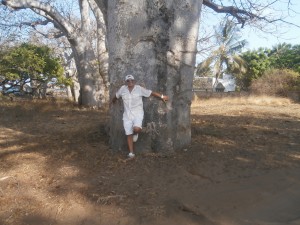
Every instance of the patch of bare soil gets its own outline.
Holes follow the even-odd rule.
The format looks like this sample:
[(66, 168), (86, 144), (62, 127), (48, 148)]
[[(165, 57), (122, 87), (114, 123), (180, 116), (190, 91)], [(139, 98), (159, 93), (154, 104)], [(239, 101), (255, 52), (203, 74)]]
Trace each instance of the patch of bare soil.
[(300, 224), (300, 105), (281, 99), (232, 99), (222, 100), (194, 100), (192, 107), (192, 143), (190, 147), (167, 157), (157, 154), (138, 154), (134, 160), (125, 160), (127, 151), (115, 153), (110, 152), (105, 126), (109, 118), (105, 111), (78, 109), (64, 103), (23, 102), (0, 102), (0, 225), (122, 225), (172, 225), (176, 224), (203, 225), (267, 225)]

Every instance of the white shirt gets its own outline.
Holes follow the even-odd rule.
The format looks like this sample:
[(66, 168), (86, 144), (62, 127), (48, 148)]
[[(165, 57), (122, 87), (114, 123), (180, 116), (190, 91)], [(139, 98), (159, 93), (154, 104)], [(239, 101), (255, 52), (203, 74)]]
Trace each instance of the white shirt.
[(144, 112), (143, 107), (143, 101), (142, 97), (148, 97), (151, 95), (152, 91), (140, 86), (141, 85), (135, 85), (132, 91), (130, 92), (127, 85), (124, 85), (117, 91), (116, 96), (118, 98), (122, 98), (124, 105), (124, 109), (123, 120), (126, 115), (129, 119), (133, 119), (136, 116), (143, 116)]

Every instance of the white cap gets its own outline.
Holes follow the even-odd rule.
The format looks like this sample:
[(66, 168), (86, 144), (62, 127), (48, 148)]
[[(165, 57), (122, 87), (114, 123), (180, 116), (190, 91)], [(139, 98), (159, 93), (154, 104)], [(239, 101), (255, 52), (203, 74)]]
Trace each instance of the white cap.
[(125, 80), (125, 81), (130, 80), (128, 79), (134, 80), (134, 76), (130, 74), (128, 75), (126, 75)]

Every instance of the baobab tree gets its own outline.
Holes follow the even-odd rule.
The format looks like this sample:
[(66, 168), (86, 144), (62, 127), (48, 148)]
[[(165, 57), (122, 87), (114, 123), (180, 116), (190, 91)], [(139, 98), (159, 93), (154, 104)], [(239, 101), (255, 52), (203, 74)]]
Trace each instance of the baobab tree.
[[(236, 23), (243, 27), (250, 24), (260, 26), (259, 20), (265, 23), (284, 22), (283, 18), (274, 18), (266, 14), (264, 9), (270, 10), (273, 5), (281, 1), (255, 1), (247, 0), (234, 1), (232, 6), (224, 6), (223, 1), (199, 0), (95, 0), (103, 13), (107, 26), (107, 34), (109, 57), (110, 95), (114, 95), (116, 90), (122, 83), (126, 74), (132, 73), (140, 83), (144, 84), (147, 88), (167, 94), (170, 98), (168, 105), (154, 98), (145, 100), (145, 119), (144, 123), (146, 134), (142, 135), (136, 145), (138, 151), (144, 150), (169, 152), (189, 146), (191, 140), (190, 107), (192, 99), (192, 85), (196, 55), (196, 48), (200, 14), (203, 6), (207, 7), (215, 12), (227, 14), (234, 18)], [(118, 150), (126, 149), (124, 133), (121, 120), (122, 104), (112, 106), (111, 110), (110, 133), (112, 150)], [(291, 7), (291, 0), (287, 6)]]

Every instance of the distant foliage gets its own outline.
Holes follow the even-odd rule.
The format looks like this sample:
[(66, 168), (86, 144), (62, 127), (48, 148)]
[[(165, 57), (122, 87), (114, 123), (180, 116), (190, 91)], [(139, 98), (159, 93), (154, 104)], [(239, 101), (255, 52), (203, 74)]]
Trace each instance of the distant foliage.
[(35, 87), (37, 89), (41, 88), (45, 84), (46, 84), (54, 78), (61, 84), (70, 84), (71, 82), (65, 78), (63, 68), (61, 64), (60, 59), (54, 56), (51, 49), (46, 46), (37, 46), (30, 44), (24, 43), (24, 44), (4, 50), (0, 54), (0, 65), (1, 85), (3, 90), (9, 84), (9, 88), (18, 87), (18, 90), (23, 90), (23, 86), (27, 83), (31, 83), (31, 87)]
[(246, 40), (240, 40), (241, 36), (239, 27), (231, 20), (227, 18), (221, 22), (219, 26), (215, 28), (215, 32), (214, 39), (216, 47), (211, 49), (209, 56), (197, 65), (196, 75), (201, 76), (213, 76), (217, 79), (223, 77), (223, 74), (227, 73), (231, 74), (243, 71), (244, 69), (244, 60), (240, 57), (240, 53), (247, 43)]
[(248, 51), (242, 54), (242, 58), (245, 60), (247, 69), (245, 73), (241, 73), (236, 75), (236, 79), (237, 83), (241, 88), (243, 90), (248, 90), (252, 83), (258, 79), (260, 79), (265, 73), (270, 74), (266, 71), (272, 71), (283, 70), (282, 73), (279, 73), (279, 76), (287, 73), (289, 70), (291, 74), (293, 71), (300, 74), (300, 45), (293, 45), (284, 43), (273, 47), (272, 49), (261, 48), (257, 50), (252, 51)]
[(273, 68), (282, 69), (289, 69), (294, 71), (300, 73), (300, 45), (293, 45), (284, 43), (276, 46), (271, 50), (269, 54), (271, 59), (271, 65)]
[(271, 60), (268, 55), (269, 55), (269, 50), (262, 48), (259, 49), (254, 51), (248, 51), (242, 54), (242, 57), (246, 63), (246, 67), (247, 69), (245, 73), (241, 73), (238, 75), (236, 75), (236, 81), (238, 86), (243, 90), (247, 90), (250, 86), (252, 81), (257, 79), (261, 77), (265, 72), (271, 68)]
[(37, 46), (25, 43), (19, 46), (11, 48), (2, 53), (0, 59), (0, 73), (10, 80), (15, 79), (20, 79), (25, 76), (29, 78), (39, 80), (55, 78), (59, 78), (63, 76), (63, 69), (60, 62), (60, 59), (54, 56), (50, 48), (46, 46)]
[(300, 91), (300, 74), (291, 70), (286, 69), (280, 70), (282, 69), (273, 69), (268, 71), (264, 74), (264, 75), (257, 79), (252, 81), (251, 88), (251, 92), (258, 94), (263, 94), (267, 95), (276, 96), (286, 97), (288, 96), (288, 92), (293, 91)]

